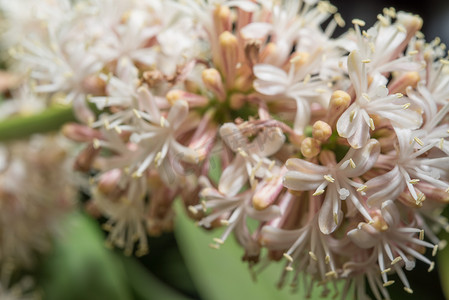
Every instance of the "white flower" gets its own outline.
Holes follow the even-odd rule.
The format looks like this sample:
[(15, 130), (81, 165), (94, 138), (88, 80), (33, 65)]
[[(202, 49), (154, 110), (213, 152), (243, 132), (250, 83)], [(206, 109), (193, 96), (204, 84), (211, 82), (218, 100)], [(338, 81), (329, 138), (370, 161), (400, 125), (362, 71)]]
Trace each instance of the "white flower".
[(368, 79), (365, 65), (370, 62), (364, 62), (357, 51), (352, 51), (348, 58), (348, 72), (355, 91), (356, 96), (355, 100), (340, 117), (337, 123), (337, 130), (340, 136), (347, 138), (350, 145), (355, 148), (363, 147), (369, 139), (370, 135), (369, 130), (375, 130), (374, 121), (370, 115), (377, 116), (390, 120), (394, 126), (403, 128), (416, 129), (421, 125), (422, 121), (421, 115), (417, 112), (407, 108), (407, 100), (402, 94), (388, 95), (389, 91), (385, 86), (386, 82), (382, 76), (374, 77), (372, 83), (368, 86)]
[(302, 134), (305, 128), (309, 123), (311, 115), (311, 105), (314, 101), (320, 104), (324, 107), (327, 107), (331, 92), (326, 82), (315, 76), (311, 77), (309, 73), (310, 69), (304, 68), (297, 71), (292, 61), (288, 74), (285, 70), (266, 64), (259, 64), (254, 67), (254, 74), (256, 77), (254, 84), (255, 89), (260, 93), (264, 95), (282, 97), (288, 99), (293, 99), (296, 103), (296, 111), (293, 128), (298, 134)]
[[(448, 189), (449, 185), (442, 176), (446, 173), (449, 168), (449, 156), (432, 158), (420, 157), (436, 145), (432, 144), (424, 145), (413, 130), (395, 128), (396, 133), (398, 140), (398, 145), (397, 150), (381, 158), (386, 166), (391, 166), (391, 170), (384, 174), (373, 178), (366, 182), (368, 199), (368, 205), (373, 206), (380, 207), (383, 202), (390, 199), (395, 200), (403, 191), (406, 186), (415, 200), (418, 202), (422, 201), (415, 190), (414, 185), (421, 180), (444, 190)], [(419, 150), (415, 149), (416, 145), (422, 146)]]
[(267, 158), (278, 151), (285, 141), (285, 137), (280, 129), (276, 128), (267, 128), (258, 134), (253, 141), (249, 142), (247, 137), (243, 135), (239, 128), (234, 123), (226, 123), (220, 129), (220, 135), (227, 145), (237, 154), (232, 163), (225, 168), (220, 178), (219, 187), (220, 192), (230, 195), (234, 195), (238, 193), (246, 183), (250, 180), (250, 185), (254, 187), (257, 183), (256, 178), (263, 178), (271, 175), (270, 170), (274, 167), (275, 162)]
[[(348, 237), (358, 246), (363, 249), (374, 248), (374, 251), (377, 255), (377, 262), (381, 272), (384, 285), (388, 285), (394, 282), (388, 281), (387, 273), (393, 269), (399, 276), (404, 285), (404, 289), (409, 292), (412, 292), (408, 281), (399, 262), (404, 261), (406, 270), (412, 270), (415, 266), (415, 259), (421, 260), (429, 265), (429, 272), (434, 268), (434, 262), (432, 262), (418, 251), (416, 249), (423, 246), (434, 249), (434, 256), (437, 247), (421, 239), (424, 232), (419, 229), (411, 227), (406, 227), (401, 223), (399, 211), (394, 203), (390, 200), (383, 202), (379, 215), (373, 217), (374, 221), (370, 223), (360, 223), (357, 228), (348, 232)], [(415, 234), (419, 234), (420, 238), (413, 237)]]
[(321, 231), (326, 234), (330, 234), (336, 229), (343, 219), (343, 213), (341, 209), (341, 201), (349, 198), (351, 202), (366, 219), (371, 220), (371, 218), (365, 207), (364, 201), (356, 193), (354, 188), (362, 192), (365, 186), (353, 181), (349, 178), (355, 178), (370, 170), (376, 161), (380, 151), (380, 146), (378, 142), (372, 139), (363, 148), (356, 150), (351, 148), (342, 160), (337, 164), (333, 153), (328, 151), (323, 151), (320, 156), (323, 166), (314, 164), (305, 160), (293, 158), (286, 161), (286, 166), (289, 170), (284, 177), (284, 186), (290, 189), (300, 191), (310, 191), (315, 190), (314, 195), (318, 196), (323, 194), (326, 187), (326, 192), (322, 206), (320, 209), (318, 222)]

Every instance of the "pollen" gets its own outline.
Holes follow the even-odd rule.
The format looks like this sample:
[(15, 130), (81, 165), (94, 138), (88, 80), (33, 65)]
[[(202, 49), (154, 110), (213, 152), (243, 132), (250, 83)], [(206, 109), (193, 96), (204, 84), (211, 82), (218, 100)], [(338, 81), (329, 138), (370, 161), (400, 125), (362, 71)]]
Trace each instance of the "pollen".
[(335, 181), (335, 179), (330, 175), (324, 175), (324, 177), (323, 175), (324, 179), (331, 183), (334, 183)]
[(365, 22), (363, 20), (357, 19), (353, 19), (352, 22), (352, 24), (357, 25), (362, 27), (365, 26)]
[(288, 253), (284, 253), (283, 255), (288, 261), (293, 262), (293, 258)]

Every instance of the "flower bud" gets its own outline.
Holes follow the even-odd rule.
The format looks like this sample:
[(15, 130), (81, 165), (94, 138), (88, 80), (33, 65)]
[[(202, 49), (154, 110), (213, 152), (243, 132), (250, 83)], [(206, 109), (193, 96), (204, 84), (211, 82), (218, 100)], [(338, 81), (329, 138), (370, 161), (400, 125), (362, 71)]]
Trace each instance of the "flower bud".
[(113, 169), (111, 170), (106, 172), (101, 175), (98, 183), (98, 187), (99, 191), (105, 195), (113, 195), (117, 196), (118, 186), (118, 184), (122, 175), (122, 171), (119, 169)]
[(283, 188), (283, 176), (282, 174), (276, 178), (267, 179), (263, 187), (256, 192), (252, 199), (253, 207), (257, 210), (263, 210), (270, 206), (277, 198), (279, 194)]
[(326, 118), (329, 125), (333, 126), (342, 113), (344, 112), (346, 108), (348, 108), (351, 102), (351, 96), (347, 93), (345, 91), (339, 90), (335, 90), (337, 91), (334, 91), (331, 97), (327, 114)]
[(318, 140), (314, 138), (307, 137), (302, 141), (301, 146), (301, 152), (305, 158), (311, 158), (316, 156), (320, 153), (321, 147), (321, 142)]
[(189, 105), (189, 107), (201, 107), (206, 105), (209, 101), (206, 97), (197, 94), (191, 93), (181, 90), (171, 90), (166, 94), (166, 98), (170, 105), (173, 106), (176, 101), (181, 100), (185, 100)]
[(219, 64), (222, 68), (223, 73), (226, 80), (226, 85), (229, 89), (231, 87), (236, 76), (237, 67), (238, 59), (238, 47), (239, 49), (238, 41), (235, 35), (229, 32), (230, 31), (226, 31), (219, 35), (219, 42), (221, 53), (221, 64)]
[(62, 129), (62, 133), (68, 138), (74, 141), (79, 142), (89, 142), (96, 138), (97, 139), (101, 138), (101, 133), (97, 130), (91, 128), (87, 126), (76, 123), (68, 123), (64, 125)]
[(219, 72), (215, 69), (212, 68), (210, 69), (203, 70), (202, 75), (202, 79), (206, 87), (214, 93), (217, 98), (221, 101), (225, 101), (226, 95), (225, 90), (223, 85), (221, 76)]
[(325, 142), (329, 139), (332, 134), (332, 129), (328, 123), (321, 121), (316, 121), (313, 125), (312, 130), (312, 134), (313, 138), (321, 142)]
[(217, 34), (221, 34), (222, 32), (231, 30), (232, 28), (231, 12), (228, 6), (217, 5), (213, 13), (213, 18), (214, 22), (215, 30)]

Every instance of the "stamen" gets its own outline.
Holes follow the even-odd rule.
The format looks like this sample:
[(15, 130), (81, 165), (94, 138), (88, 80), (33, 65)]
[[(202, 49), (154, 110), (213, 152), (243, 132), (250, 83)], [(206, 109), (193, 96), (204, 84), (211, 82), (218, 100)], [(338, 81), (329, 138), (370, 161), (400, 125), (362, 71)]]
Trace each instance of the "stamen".
[(375, 128), (374, 122), (372, 118), (370, 118), (369, 121), (371, 130), (373, 130), (374, 132)]
[(349, 159), (349, 163), (351, 167), (351, 168), (355, 169), (356, 167), (356, 165), (352, 159), (352, 158)]
[(414, 185), (415, 184), (419, 183), (420, 180), (418, 179), (413, 179), (409, 180), (409, 183)]
[(362, 27), (365, 26), (365, 22), (363, 20), (357, 19), (353, 19), (352, 22), (354, 25), (358, 25)]
[(369, 63), (372, 61), (370, 59), (366, 59), (361, 61), (363, 63)]
[(405, 287), (404, 286), (404, 291), (405, 291), (410, 294), (413, 294), (413, 290), (411, 288)]
[(393, 280), (391, 280), (386, 282), (382, 285), (385, 287), (391, 286), (391, 285), (395, 283), (395, 281)]
[(381, 274), (383, 274), (387, 273), (391, 271), (391, 268), (388, 268), (383, 270), (382, 269)]
[(209, 244), (209, 246), (210, 248), (218, 250), (220, 247), (218, 244), (211, 244), (213, 243)]
[(224, 244), (224, 241), (219, 238), (213, 238), (213, 241), (216, 242), (216, 243), (221, 245)]
[(192, 213), (196, 215), (197, 213), (198, 215), (198, 211), (194, 206), (190, 205), (189, 207), (188, 205), (188, 210)]
[(428, 272), (432, 272), (435, 266), (435, 262), (431, 262), (431, 263), (428, 269)]
[(419, 238), (420, 240), (424, 240), (424, 230), (421, 230), (419, 234)]
[(315, 196), (317, 196), (322, 194), (326, 191), (322, 189), (320, 190), (315, 191), (312, 195)]
[(288, 267), (285, 267), (285, 269), (288, 273), (289, 272), (293, 271), (293, 268), (290, 266), (286, 266)]
[(221, 221), (220, 219), (220, 224), (224, 226), (229, 226), (229, 224), (230, 224), (228, 220), (222, 219)]
[(410, 107), (411, 103), (406, 103), (402, 106), (403, 108), (404, 109), (408, 109)]
[(363, 192), (367, 189), (367, 185), (363, 185), (359, 187), (359, 189), (358, 187), (356, 191), (359, 192)]
[(331, 183), (334, 183), (335, 181), (335, 179), (330, 175), (324, 175), (324, 177), (323, 175), (324, 179)]
[(425, 145), (424, 144), (422, 141), (422, 139), (421, 141), (418, 137), (414, 137), (414, 141), (420, 145), (421, 146)]
[(288, 261), (293, 262), (293, 258), (291, 257), (292, 256), (286, 253), (283, 253), (283, 255)]
[(391, 265), (394, 265), (402, 260), (402, 257), (400, 256), (396, 257), (391, 263)]
[(94, 149), (99, 149), (100, 147), (100, 141), (98, 139), (94, 138), (93, 141), (93, 145)]
[(138, 119), (142, 119), (142, 117), (140, 113), (135, 109), (132, 110), (134, 114)]
[(317, 256), (315, 255), (316, 254), (311, 251), (309, 251), (309, 254), (312, 259), (316, 261), (318, 261)]
[(438, 244), (434, 246), (432, 252), (432, 256), (436, 256), (438, 249)]
[(333, 213), (333, 218), (336, 225), (338, 225), (338, 217), (337, 213)]

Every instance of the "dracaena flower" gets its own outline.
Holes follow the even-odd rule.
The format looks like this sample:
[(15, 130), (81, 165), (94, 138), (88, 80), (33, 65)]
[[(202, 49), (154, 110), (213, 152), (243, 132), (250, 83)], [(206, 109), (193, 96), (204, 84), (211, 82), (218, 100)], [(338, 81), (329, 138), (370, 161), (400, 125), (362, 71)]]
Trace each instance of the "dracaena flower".
[(338, 226), (343, 218), (343, 213), (341, 209), (341, 201), (349, 198), (351, 202), (367, 219), (371, 219), (366, 209), (364, 201), (356, 192), (355, 188), (361, 191), (365, 188), (363, 184), (356, 182), (350, 179), (362, 175), (372, 167), (376, 161), (380, 151), (380, 146), (378, 142), (372, 139), (362, 148), (357, 150), (352, 148), (348, 151), (344, 158), (337, 164), (333, 153), (328, 151), (323, 151), (320, 157), (323, 165), (319, 165), (300, 159), (292, 158), (287, 161), (286, 165), (289, 170), (286, 174), (284, 180), (284, 186), (290, 189), (300, 191), (314, 191), (314, 195), (321, 195), (325, 192), (323, 203), (319, 213), (319, 226), (322, 232), (326, 234), (332, 233)]
[(225, 242), (229, 235), (233, 232), (239, 242), (245, 249), (249, 257), (258, 256), (260, 249), (259, 245), (249, 230), (246, 223), (247, 217), (259, 221), (268, 221), (279, 217), (280, 211), (276, 205), (272, 205), (262, 210), (255, 209), (252, 204), (252, 200), (255, 190), (248, 190), (235, 194), (231, 194), (220, 191), (213, 187), (207, 179), (202, 178), (202, 183), (204, 187), (199, 195), (205, 200), (200, 204), (188, 208), (196, 214), (201, 210), (205, 212), (210, 209), (210, 214), (200, 220), (198, 224), (207, 228), (211, 227), (214, 221), (219, 220), (222, 225), (226, 226), (226, 229), (219, 239), (214, 239), (215, 244), (212, 244), (213, 247), (217, 247)]
[(347, 138), (350, 145), (355, 148), (363, 147), (370, 137), (370, 130), (376, 130), (372, 116), (378, 116), (389, 120), (394, 126), (403, 128), (416, 129), (421, 125), (422, 121), (421, 114), (408, 108), (409, 105), (407, 99), (400, 94), (389, 95), (389, 90), (385, 87), (386, 81), (381, 75), (374, 77), (370, 85), (368, 85), (368, 79), (365, 65), (370, 62), (363, 61), (358, 51), (353, 50), (348, 57), (348, 72), (355, 91), (356, 96), (354, 101), (341, 116), (337, 123), (337, 130), (340, 136)]
[(270, 170), (274, 167), (275, 162), (267, 158), (276, 153), (284, 143), (285, 138), (281, 130), (277, 128), (268, 128), (258, 134), (254, 140), (249, 142), (247, 137), (243, 135), (240, 129), (234, 123), (226, 123), (220, 129), (220, 135), (230, 149), (237, 153), (234, 159), (224, 170), (220, 178), (219, 187), (220, 192), (232, 195), (236, 195), (249, 180), (252, 187), (257, 184), (256, 178), (262, 178), (270, 176)]
[(330, 91), (326, 82), (315, 76), (310, 76), (307, 69), (296, 72), (294, 62), (287, 73), (283, 69), (267, 64), (259, 64), (254, 67), (254, 73), (256, 77), (254, 84), (255, 89), (261, 94), (269, 96), (276, 96), (294, 100), (296, 104), (296, 110), (293, 128), (298, 134), (302, 134), (310, 119), (311, 113), (311, 104), (315, 102), (326, 108), (330, 97)]
[[(384, 287), (394, 283), (394, 281), (388, 281), (387, 273), (393, 271), (398, 274), (403, 284), (406, 291), (412, 293), (409, 283), (405, 275), (399, 262), (403, 261), (405, 265), (406, 270), (412, 270), (415, 266), (415, 259), (423, 261), (429, 265), (429, 272), (433, 269), (435, 264), (417, 250), (421, 247), (427, 247), (433, 249), (433, 256), (435, 254), (437, 247), (423, 240), (423, 236), (424, 232), (420, 229), (404, 226), (400, 219), (400, 213), (393, 201), (389, 200), (383, 203), (379, 214), (373, 218), (374, 221), (370, 223), (360, 223), (357, 228), (348, 232), (349, 238), (359, 247), (365, 249), (374, 248), (373, 253), (377, 253), (377, 260), (382, 276)], [(420, 238), (414, 236), (418, 233)]]
[[(408, 43), (422, 26), (422, 19), (418, 16), (403, 12), (396, 13), (393, 9), (385, 9), (383, 15), (379, 14), (377, 22), (370, 28), (362, 33), (359, 26), (364, 26), (364, 22), (360, 20), (354, 20), (355, 30), (355, 45), (349, 43), (350, 51), (357, 50), (364, 60), (369, 60), (370, 62), (366, 67), (368, 75), (375, 76), (382, 74), (387, 74), (394, 71), (417, 71), (421, 68), (421, 64), (412, 60), (412, 56), (402, 56), (402, 52), (406, 47)], [(396, 19), (394, 23), (391, 22)]]
[[(435, 146), (435, 144), (424, 145), (415, 132), (410, 130), (395, 128), (398, 141), (397, 149), (386, 155), (381, 157), (385, 165), (390, 167), (390, 170), (382, 175), (373, 178), (366, 182), (366, 191), (368, 198), (368, 204), (372, 206), (380, 207), (383, 201), (390, 199), (396, 199), (406, 186), (416, 202), (422, 201), (415, 189), (414, 185), (420, 181), (424, 181), (444, 190), (448, 190), (449, 186), (447, 181), (443, 176), (449, 167), (449, 157), (445, 156), (439, 157), (424, 157), (423, 155)], [(422, 148), (416, 149), (416, 145)]]

